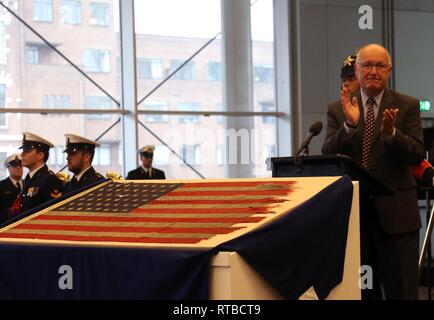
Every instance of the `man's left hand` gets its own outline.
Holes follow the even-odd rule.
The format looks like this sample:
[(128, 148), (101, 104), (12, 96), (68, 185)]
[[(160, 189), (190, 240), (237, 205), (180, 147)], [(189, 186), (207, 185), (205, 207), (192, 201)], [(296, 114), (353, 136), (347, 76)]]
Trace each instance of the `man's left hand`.
[(382, 120), (381, 133), (382, 137), (388, 137), (392, 136), (396, 122), (397, 116), (399, 109), (395, 108), (388, 108), (390, 109), (386, 109), (383, 113)]

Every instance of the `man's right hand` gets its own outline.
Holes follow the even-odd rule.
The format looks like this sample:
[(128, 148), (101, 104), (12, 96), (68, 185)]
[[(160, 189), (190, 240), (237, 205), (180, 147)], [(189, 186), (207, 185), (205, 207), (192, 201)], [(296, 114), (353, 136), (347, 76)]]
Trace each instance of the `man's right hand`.
[(360, 116), (360, 111), (357, 99), (356, 97), (353, 97), (351, 101), (351, 99), (349, 90), (345, 88), (344, 87), (341, 91), (341, 102), (343, 107), (343, 111), (345, 115), (347, 123), (353, 126), (357, 126), (359, 122)]

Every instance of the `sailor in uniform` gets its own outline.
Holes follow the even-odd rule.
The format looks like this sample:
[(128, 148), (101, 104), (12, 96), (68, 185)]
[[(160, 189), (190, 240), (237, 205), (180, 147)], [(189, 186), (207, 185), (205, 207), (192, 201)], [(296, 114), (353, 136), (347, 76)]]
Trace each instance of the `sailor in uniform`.
[(65, 193), (84, 188), (99, 181), (104, 181), (105, 179), (102, 175), (95, 171), (92, 164), (95, 152), (95, 148), (101, 146), (94, 141), (88, 139), (74, 134), (66, 134), (66, 148), (64, 152), (67, 154), (67, 162), (68, 170), (75, 174), (72, 179), (65, 186)]
[(43, 138), (32, 133), (24, 133), (21, 149), (22, 163), (24, 167), (28, 168), (29, 172), (24, 180), (23, 190), (20, 196), (21, 198), (20, 211), (23, 212), (33, 208), (53, 199), (59, 198), (62, 194), (63, 184), (52, 171), (48, 169), (46, 163), (49, 157), (49, 149), (53, 147), (53, 144)]
[(20, 154), (13, 154), (8, 156), (4, 162), (4, 166), (8, 169), (9, 177), (1, 181), (0, 182), (0, 224), (8, 220), (9, 216), (9, 210), (12, 206), (15, 201), (23, 188), (23, 182), (22, 178), (23, 174), (23, 169), (22, 162)]
[(127, 176), (127, 180), (134, 180), (165, 179), (165, 175), (164, 171), (152, 167), (153, 157), (155, 146), (149, 145), (140, 149), (138, 152), (140, 154), (140, 158), (143, 164), (138, 168), (129, 172)]

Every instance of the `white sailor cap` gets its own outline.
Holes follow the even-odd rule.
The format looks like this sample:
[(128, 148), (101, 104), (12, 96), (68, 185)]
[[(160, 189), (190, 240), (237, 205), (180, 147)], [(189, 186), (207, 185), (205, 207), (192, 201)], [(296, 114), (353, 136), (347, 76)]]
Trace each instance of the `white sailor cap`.
[(96, 142), (91, 140), (74, 134), (65, 134), (66, 140), (66, 148), (63, 152), (70, 153), (71, 153), (79, 151), (94, 151), (96, 147), (100, 146), (101, 145)]
[(7, 169), (7, 167), (12, 166), (21, 165), (22, 158), (20, 154), (12, 154), (6, 158), (4, 162), (4, 165)]
[(152, 145), (148, 145), (138, 150), (138, 154), (145, 156), (152, 156), (155, 149), (156, 148)]
[(22, 145), (19, 149), (27, 150), (32, 149), (41, 149), (47, 151), (54, 146), (52, 143), (44, 139), (43, 138), (32, 133), (25, 132), (24, 134), (23, 132), (23, 138)]

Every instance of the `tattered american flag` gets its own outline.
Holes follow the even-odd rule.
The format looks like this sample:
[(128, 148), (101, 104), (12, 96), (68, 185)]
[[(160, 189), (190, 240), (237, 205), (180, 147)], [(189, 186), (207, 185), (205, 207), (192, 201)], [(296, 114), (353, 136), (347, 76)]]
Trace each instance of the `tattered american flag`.
[(227, 234), (245, 228), (245, 224), (261, 222), (267, 215), (272, 214), (276, 204), (284, 202), (286, 197), (293, 191), (295, 181), (231, 181), (226, 182), (147, 183), (130, 181), (118, 182), (113, 181), (103, 184), (89, 192), (85, 192), (76, 199), (68, 200), (51, 210), (37, 214), (1, 232), (0, 238), (76, 241), (91, 241), (143, 243), (165, 243), (194, 244), (218, 235)]

